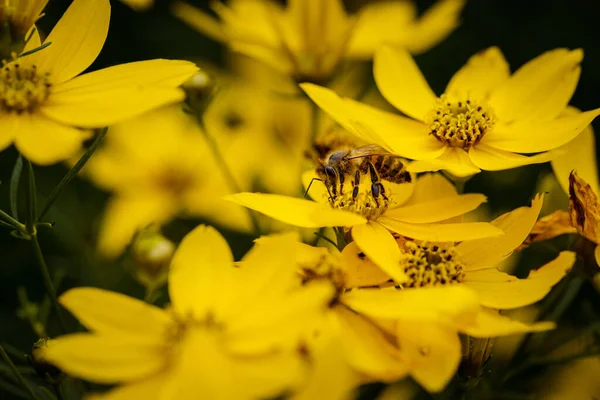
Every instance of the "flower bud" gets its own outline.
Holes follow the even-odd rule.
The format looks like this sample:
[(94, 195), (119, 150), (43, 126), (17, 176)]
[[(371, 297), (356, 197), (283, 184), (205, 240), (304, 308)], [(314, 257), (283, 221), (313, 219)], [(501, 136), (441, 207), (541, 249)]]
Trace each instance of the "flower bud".
[(60, 369), (46, 361), (43, 355), (44, 349), (51, 345), (52, 340), (48, 337), (44, 337), (37, 340), (33, 345), (31, 353), (31, 361), (34, 368), (36, 372), (40, 377), (44, 378), (48, 378), (51, 380), (56, 381), (60, 379), (62, 375), (62, 371)]
[(168, 271), (168, 267), (175, 250), (175, 244), (162, 235), (156, 228), (151, 227), (137, 234), (131, 246), (131, 252), (134, 263), (135, 278), (146, 287), (156, 287), (166, 283)]
[(199, 70), (196, 74), (191, 77), (188, 81), (183, 84), (183, 88), (186, 92), (187, 98), (187, 102), (192, 109), (200, 115), (203, 113), (210, 103), (216, 90), (215, 81), (209, 74), (202, 70)]

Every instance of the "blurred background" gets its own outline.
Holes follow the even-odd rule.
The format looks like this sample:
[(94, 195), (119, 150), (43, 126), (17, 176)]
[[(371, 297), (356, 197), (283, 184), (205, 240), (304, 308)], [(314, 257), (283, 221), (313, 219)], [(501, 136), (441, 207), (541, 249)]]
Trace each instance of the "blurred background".
[[(585, 53), (580, 81), (571, 104), (584, 110), (600, 107), (600, 1), (594, 0), (469, 0), (462, 14), (462, 25), (440, 44), (424, 54), (416, 56), (417, 62), (434, 91), (440, 94), (451, 76), (475, 52), (494, 45), (502, 49), (513, 70), (545, 51), (558, 47), (583, 48)], [(62, 194), (45, 220), (56, 223), (55, 228), (40, 232), (40, 242), (51, 270), (61, 276), (60, 293), (72, 286), (94, 285), (143, 297), (144, 289), (118, 261), (106, 261), (95, 252), (100, 220), (109, 195), (85, 179), (76, 179)], [(227, 68), (227, 53), (222, 45), (203, 36), (170, 15), (168, 0), (158, 0), (152, 9), (138, 13), (119, 1), (112, 0), (112, 16), (108, 38), (100, 55), (90, 70), (127, 62), (156, 58), (186, 59), (217, 67)], [(18, 287), (33, 302), (41, 302), (45, 295), (43, 283), (29, 243), (11, 236), (7, 228), (0, 230), (0, 341), (26, 353), (37, 338), (26, 320), (17, 316), (23, 305), (19, 300)], [(551, 171), (549, 165), (534, 165), (497, 173), (482, 172), (467, 183), (464, 191), (484, 193), (488, 196), (487, 215), (490, 219), (505, 211), (529, 204), (542, 178)], [(600, 314), (600, 305), (589, 300), (597, 298), (594, 287), (586, 282), (581, 288), (564, 315), (565, 322), (574, 327)], [(538, 265), (571, 244), (572, 238), (562, 237), (536, 248), (535, 258), (526, 250), (516, 268), (518, 274), (526, 274), (529, 265)], [(40, 203), (68, 170), (67, 166), (61, 164), (50, 167), (35, 167)], [(0, 154), (0, 208), (8, 211), (8, 185), (17, 154), (12, 148)], [(45, 15), (39, 23), (40, 30), (47, 34), (69, 5), (69, 0), (50, 0)], [(165, 227), (165, 234), (176, 242), (203, 219), (179, 219)], [(220, 228), (227, 237), (238, 259), (251, 244), (252, 236)], [(347, 10), (354, 10), (367, 1), (347, 0)], [(566, 204), (566, 196), (559, 191), (552, 201), (562, 205)], [(190, 3), (208, 11), (208, 1), (190, 1)], [(417, 4), (420, 11), (430, 6), (433, 1), (419, 0)], [(511, 382), (517, 389), (533, 383)], [(588, 366), (583, 370), (598, 371), (598, 365)], [(600, 119), (593, 124), (596, 131), (600, 131)], [(50, 325), (47, 329), (51, 335), (56, 328)], [(0, 393), (0, 399), (10, 398), (8, 394)], [(548, 375), (540, 374), (538, 384)]]

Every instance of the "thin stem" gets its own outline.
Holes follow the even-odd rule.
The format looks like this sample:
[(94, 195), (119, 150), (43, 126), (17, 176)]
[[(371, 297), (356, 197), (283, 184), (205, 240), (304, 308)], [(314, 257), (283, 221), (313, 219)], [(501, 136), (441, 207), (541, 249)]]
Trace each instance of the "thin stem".
[(319, 133), (319, 109), (318, 105), (311, 100), (309, 98), (309, 100), (311, 104), (311, 143), (312, 144), (318, 135)]
[(48, 198), (42, 210), (37, 219), (38, 222), (44, 217), (56, 200), (58, 196), (64, 188), (80, 171), (101, 144), (109, 128), (104, 128), (100, 129), (98, 134), (94, 141), (79, 160), (68, 172), (54, 189)]
[[(225, 176), (225, 178), (229, 185), (230, 189), (236, 193), (243, 192), (232, 172), (228, 166), (222, 153), (220, 150), (216, 141), (209, 132), (206, 125), (203, 120), (202, 116), (195, 112), (194, 114), (203, 132), (211, 151), (217, 162), (220, 166)], [(261, 233), (259, 222), (254, 211), (247, 208), (249, 214), (255, 235), (255, 236), (260, 237)]]
[(25, 226), (5, 212), (1, 210), (0, 211), (0, 219), (9, 224), (16, 229), (23, 233), (26, 233), (26, 229)]
[(37, 238), (37, 234), (35, 232), (31, 234), (31, 241), (33, 245), (35, 254), (43, 276), (45, 286), (59, 320), (60, 325), (63, 332), (67, 332), (66, 324), (63, 318), (62, 310), (58, 302), (57, 295), (55, 288), (50, 275), (49, 270), (44, 258), (39, 242)]
[(30, 394), (31, 399), (35, 400), (39, 400), (39, 399), (17, 368), (12, 361), (6, 352), (3, 346), (0, 343), (0, 355), (2, 358), (8, 365), (19, 382), (26, 390)]

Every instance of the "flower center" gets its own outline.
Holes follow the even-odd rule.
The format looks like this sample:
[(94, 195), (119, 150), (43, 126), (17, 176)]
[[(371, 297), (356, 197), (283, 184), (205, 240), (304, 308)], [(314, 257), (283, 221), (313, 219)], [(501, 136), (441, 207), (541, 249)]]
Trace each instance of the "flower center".
[(15, 112), (20, 114), (24, 112), (32, 112), (47, 99), (50, 93), (51, 84), (48, 73), (42, 74), (37, 71), (35, 65), (27, 68), (23, 67), (17, 59), (11, 62), (2, 61), (4, 64), (0, 73), (0, 110), (7, 112)]
[(321, 249), (323, 250), (319, 256), (314, 259), (298, 263), (299, 269), (299, 273), (302, 279), (302, 285), (315, 280), (324, 280), (330, 282), (335, 289), (335, 294), (330, 303), (333, 306), (339, 297), (345, 290), (345, 275), (340, 263), (340, 260), (330, 254), (327, 249)]
[(389, 199), (381, 195), (375, 197), (370, 189), (365, 191), (359, 191), (358, 195), (354, 198), (352, 191), (348, 191), (341, 195), (339, 194), (329, 201), (333, 207), (338, 209), (352, 212), (360, 215), (369, 220), (375, 220), (383, 214), (387, 210), (389, 203)]
[(191, 174), (185, 171), (179, 170), (175, 168), (166, 168), (157, 175), (157, 183), (161, 190), (173, 194), (174, 196), (178, 196), (188, 190), (193, 183), (193, 178)]
[(437, 101), (436, 106), (426, 119), (430, 125), (430, 134), (440, 141), (451, 147), (458, 147), (466, 150), (480, 141), (486, 132), (492, 128), (495, 122), (495, 117), (490, 107), (485, 104), (474, 101), (469, 99), (461, 101), (450, 101), (446, 95), (442, 95)]
[(402, 286), (411, 288), (418, 287), (424, 287), (439, 286), (460, 283), (464, 280), (465, 276), (463, 269), (463, 265), (458, 259), (456, 251), (452, 248), (447, 249), (425, 243), (417, 244), (411, 241), (404, 242), (404, 249), (401, 258), (400, 264), (404, 269), (409, 280)]

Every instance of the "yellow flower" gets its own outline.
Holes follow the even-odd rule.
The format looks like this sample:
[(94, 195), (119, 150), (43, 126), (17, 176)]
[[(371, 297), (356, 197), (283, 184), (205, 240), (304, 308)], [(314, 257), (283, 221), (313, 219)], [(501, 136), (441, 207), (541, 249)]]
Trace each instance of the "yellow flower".
[[(73, 127), (93, 128), (106, 126), (132, 117), (157, 107), (182, 100), (185, 94), (177, 87), (192, 75), (197, 69), (193, 64), (185, 61), (157, 60), (137, 62), (110, 67), (79, 76), (97, 57), (106, 39), (110, 16), (110, 5), (108, 0), (75, 0), (54, 28), (43, 44), (50, 44), (41, 50), (7, 63), (0, 72), (0, 149), (4, 149), (14, 142), (17, 148), (26, 157), (37, 164), (49, 164), (64, 160), (75, 154), (89, 135)], [(31, 50), (40, 46), (39, 36), (35, 33), (27, 44), (25, 51)]]
[[(483, 170), (500, 170), (549, 161), (555, 154), (553, 150), (573, 140), (600, 113), (600, 109), (568, 115), (564, 112), (578, 82), (583, 54), (581, 50), (556, 49), (545, 53), (527, 63), (511, 75), (507, 62), (499, 49), (492, 47), (473, 56), (451, 79), (444, 93), (438, 97), (432, 91), (409, 53), (403, 50), (385, 47), (377, 52), (374, 62), (374, 73), (378, 88), (387, 100), (410, 118), (378, 110), (349, 99), (341, 98), (327, 89), (309, 84), (301, 85), (313, 100), (345, 127), (372, 143), (377, 143), (393, 153), (418, 161), (409, 167), (415, 172), (445, 169), (454, 175), (462, 177), (471, 175)], [(531, 156), (519, 154), (541, 153)]]
[(245, 230), (249, 229), (250, 222), (247, 210), (222, 200), (222, 196), (232, 192), (220, 168), (215, 160), (195, 120), (184, 113), (179, 104), (156, 110), (113, 126), (103, 145), (86, 165), (85, 170), (95, 183), (102, 188), (114, 193), (107, 206), (100, 230), (98, 247), (101, 253), (109, 257), (118, 256), (136, 232), (152, 224), (164, 224), (179, 215), (206, 217), (230, 228)]
[(20, 52), (24, 46), (28, 33), (34, 25), (37, 20), (43, 15), (42, 12), (49, 0), (3, 0), (0, 4), (0, 23), (3, 27), (0, 36), (0, 46), (2, 49), (1, 57), (10, 57), (11, 50)]
[[(318, 394), (318, 389), (337, 390), (339, 395), (326, 398), (342, 398), (339, 393), (347, 394), (352, 387), (361, 382), (380, 381), (392, 382), (410, 374), (430, 391), (440, 391), (455, 373), (461, 359), (461, 347), (458, 332), (470, 334), (479, 337), (500, 336), (532, 331), (546, 330), (554, 327), (554, 323), (525, 324), (502, 316), (483, 307), (486, 298), (480, 297), (478, 288), (474, 289), (467, 283), (455, 285), (437, 283), (437, 287), (409, 288), (406, 284), (403, 291), (392, 288), (372, 288), (381, 282), (381, 273), (377, 274), (374, 265), (362, 256), (357, 246), (352, 242), (340, 254), (330, 253), (325, 249), (299, 244), (296, 260), (303, 282), (329, 280), (336, 288), (336, 296), (331, 303), (328, 315), (317, 328), (316, 340), (309, 342), (309, 353), (313, 356), (315, 369), (299, 398), (312, 398), (306, 394)], [(563, 271), (550, 264), (518, 284), (506, 283), (505, 291), (521, 297), (515, 301), (524, 301), (528, 304), (543, 296), (568, 267), (562, 262)], [(522, 210), (510, 218), (512, 222), (531, 216)], [(337, 374), (317, 375), (326, 366)], [(500, 293), (490, 282), (489, 289)], [(507, 247), (498, 246), (498, 254)], [(532, 288), (532, 293), (520, 294)]]
[(438, 2), (421, 17), (417, 18), (415, 5), (407, 2), (386, 2), (367, 5), (356, 15), (347, 14), (341, 0), (291, 0), (285, 8), (270, 0), (233, 0), (228, 7), (220, 2), (213, 2), (212, 7), (219, 17), (220, 21), (183, 2), (176, 2), (173, 10), (176, 16), (201, 32), (215, 39), (229, 44), (232, 49), (260, 60), (299, 81), (308, 80), (314, 81), (328, 79), (343, 58), (369, 59), (376, 47), (385, 42), (405, 47), (415, 53), (424, 51), (440, 42), (458, 25), (458, 16), (465, 2), (461, 0), (446, 0)]
[(459, 216), (474, 209), (487, 200), (484, 195), (478, 194), (458, 195), (452, 185), (439, 175), (426, 175), (419, 178), (415, 184), (398, 184), (383, 182), (387, 198), (374, 198), (367, 187), (370, 183), (364, 182), (357, 198), (353, 201), (351, 190), (330, 200), (325, 187), (321, 182), (314, 182), (309, 192), (315, 201), (272, 194), (252, 193), (239, 193), (227, 197), (228, 200), (255, 210), (291, 225), (309, 228), (334, 227), (345, 227), (361, 250), (395, 280), (399, 282), (404, 282), (407, 276), (398, 268), (400, 257), (400, 251), (391, 232), (415, 239), (439, 241), (459, 241), (490, 236), (497, 236), (503, 233), (500, 229), (486, 223), (448, 223), (446, 220)]
[(223, 237), (212, 228), (200, 226), (185, 237), (173, 259), (169, 279), (170, 308), (164, 310), (124, 295), (94, 288), (75, 288), (62, 295), (60, 301), (91, 333), (76, 333), (55, 339), (43, 353), (44, 357), (70, 375), (99, 383), (121, 385), (102, 397), (109, 399), (244, 399), (273, 397), (296, 384), (302, 372), (302, 360), (294, 350), (302, 330), (321, 314), (327, 300), (332, 294), (329, 285), (319, 283), (298, 287), (294, 268), (286, 268), (294, 257), (295, 243), (294, 235), (282, 235), (254, 249), (235, 268), (230, 250)]

